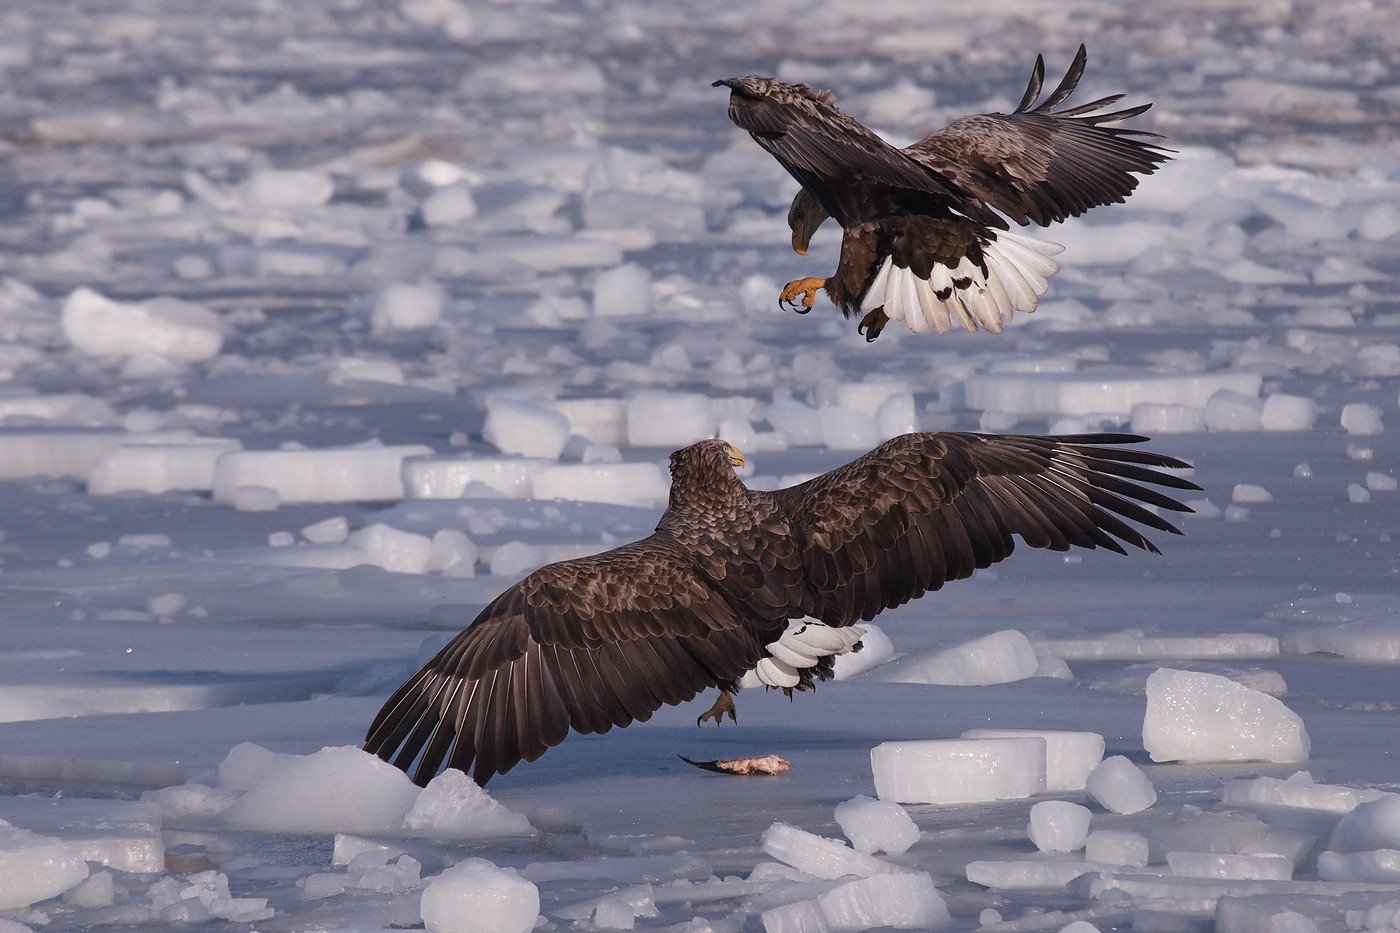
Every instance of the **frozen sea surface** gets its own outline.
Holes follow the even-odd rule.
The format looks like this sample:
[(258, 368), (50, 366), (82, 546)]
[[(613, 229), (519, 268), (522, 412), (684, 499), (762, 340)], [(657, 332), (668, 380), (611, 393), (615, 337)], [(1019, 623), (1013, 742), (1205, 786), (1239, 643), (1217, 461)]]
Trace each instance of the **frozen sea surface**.
[[(1400, 300), (1400, 151), (1395, 4), (1205, 0), (1127, 7), (1104, 0), (1010, 4), (725, 2), (672, 7), (624, 0), (472, 4), (451, 0), (68, 3), (10, 0), (0, 18), (0, 841), (4, 917), (43, 930), (233, 922), (263, 930), (412, 927), (440, 906), (502, 891), (500, 928), (628, 927), (726, 931), (820, 922), (1057, 930), (1076, 920), (1107, 928), (1244, 930), (1385, 926), (1400, 914), (1400, 851), (1391, 793), (1400, 792)], [(884, 681), (877, 668), (794, 700), (746, 690), (737, 725), (696, 730), (709, 696), (604, 737), (580, 737), (491, 783), (492, 802), (447, 781), (425, 799), (343, 750), (356, 744), (387, 692), (509, 582), (544, 562), (595, 552), (649, 532), (660, 511), (669, 449), (718, 432), (747, 452), (754, 487), (797, 482), (907, 429), (1078, 430), (1140, 429), (1158, 450), (1191, 460), (1204, 491), (1161, 556), (1029, 553), (878, 619), (897, 655), (936, 655), (997, 633), (1020, 632), (1039, 660), (984, 687)], [(902, 143), (959, 114), (1014, 106), (1037, 50), (1055, 79), (1082, 40), (1091, 52), (1083, 99), (1116, 91), (1157, 104), (1137, 125), (1166, 134), (1180, 155), (1129, 200), (1048, 233), (1067, 247), (1042, 307), (998, 336), (886, 334), (869, 346), (825, 303), (801, 319), (776, 307), (782, 282), (831, 270), (840, 238), (832, 224), (797, 258), (782, 221), (795, 184), (728, 121), (714, 78), (759, 71), (835, 89), (848, 112)], [(1075, 790), (983, 804), (905, 806), (921, 836), (896, 857), (845, 850), (834, 808), (875, 790), (869, 753), (877, 744), (956, 738), (969, 729), (1094, 732), (1153, 785), (1155, 805), (1116, 815)], [(1161, 668), (1215, 675), (1276, 698), (1300, 717), (1312, 747), (1306, 763), (1153, 763), (1143, 746), (1146, 683)], [(1091, 806), (1088, 853), (1039, 853), (1027, 833), (1031, 805), (1050, 798)], [(740, 779), (691, 770), (693, 760), (776, 753), (793, 764), (784, 776)], [(775, 821), (795, 831), (775, 863), (762, 842)], [(1218, 717), (1202, 716), (1200, 749), (1229, 744)]]

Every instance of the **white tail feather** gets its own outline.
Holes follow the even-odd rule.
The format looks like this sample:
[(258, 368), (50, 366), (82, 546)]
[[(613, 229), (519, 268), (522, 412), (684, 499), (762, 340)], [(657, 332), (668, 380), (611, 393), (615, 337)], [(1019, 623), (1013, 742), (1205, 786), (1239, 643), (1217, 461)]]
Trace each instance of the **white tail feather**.
[[(916, 334), (931, 329), (943, 335), (956, 323), (973, 333), (979, 326), (991, 333), (998, 333), (1017, 310), (1029, 314), (1037, 308), (1038, 298), (1048, 290), (1048, 280), (1060, 267), (1051, 257), (1064, 250), (1059, 244), (1000, 230), (995, 239), (982, 245), (987, 273), (963, 256), (954, 269), (935, 263), (929, 279), (920, 279), (911, 269), (894, 266), (892, 258), (886, 258), (861, 303), (862, 312), (882, 307), (890, 321), (902, 321)], [(940, 300), (938, 292), (950, 293)], [(954, 281), (968, 283), (959, 288)]]
[(740, 683), (741, 687), (765, 686), (776, 687), (796, 687), (800, 681), (799, 670), (816, 666), (823, 657), (849, 652), (867, 632), (860, 625), (835, 628), (810, 618), (791, 621), (778, 640), (766, 646), (770, 655), (760, 660), (754, 669), (746, 674)]

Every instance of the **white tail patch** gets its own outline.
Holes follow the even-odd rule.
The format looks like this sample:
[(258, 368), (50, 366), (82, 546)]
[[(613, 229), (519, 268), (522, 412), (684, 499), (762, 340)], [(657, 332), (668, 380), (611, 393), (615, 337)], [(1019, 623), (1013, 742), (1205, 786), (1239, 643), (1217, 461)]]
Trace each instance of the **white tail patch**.
[(848, 653), (867, 631), (859, 626), (831, 627), (807, 616), (791, 622), (778, 640), (766, 646), (769, 653), (740, 682), (741, 687), (769, 686), (774, 687), (796, 687), (800, 682), (799, 670), (814, 667), (823, 657)]
[(998, 333), (1017, 310), (1029, 314), (1037, 308), (1038, 299), (1048, 288), (1047, 280), (1059, 270), (1058, 262), (1050, 258), (1063, 250), (1060, 244), (999, 230), (994, 241), (983, 244), (986, 273), (964, 257), (954, 269), (935, 263), (929, 279), (920, 279), (911, 269), (894, 266), (892, 258), (886, 258), (861, 303), (864, 312), (881, 306), (890, 321), (904, 321), (911, 331), (919, 333), (932, 329), (941, 335), (957, 324), (974, 333), (979, 325), (990, 333)]

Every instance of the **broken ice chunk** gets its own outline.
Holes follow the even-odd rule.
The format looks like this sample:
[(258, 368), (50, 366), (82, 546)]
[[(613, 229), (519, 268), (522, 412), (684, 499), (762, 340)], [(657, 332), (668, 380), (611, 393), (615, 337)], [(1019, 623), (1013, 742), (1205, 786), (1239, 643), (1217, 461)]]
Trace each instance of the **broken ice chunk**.
[(1087, 838), (1091, 815), (1087, 808), (1067, 801), (1044, 801), (1031, 806), (1028, 834), (1032, 841), (1040, 851), (1068, 853), (1076, 851), (1084, 846)]
[(1147, 709), (1143, 727), (1143, 745), (1154, 761), (1213, 762), (1258, 760), (1284, 762), (1303, 761), (1308, 757), (1310, 742), (1301, 718), (1279, 700), (1218, 675), (1163, 668), (1149, 676), (1146, 683)]
[(849, 875), (868, 876), (886, 873), (893, 870), (891, 866), (872, 856), (855, 851), (841, 842), (813, 834), (781, 822), (775, 822), (761, 837), (762, 849), (766, 854), (799, 870), (822, 879), (834, 879)]
[(1047, 744), (1046, 775), (1046, 791), (1053, 793), (1083, 790), (1088, 775), (1102, 761), (1105, 745), (1104, 737), (1096, 733), (1052, 730), (972, 729), (962, 733), (962, 738), (1043, 737)]
[(882, 851), (891, 855), (902, 854), (919, 839), (919, 829), (907, 812), (898, 804), (891, 801), (878, 800), (862, 795), (840, 804), (835, 809), (835, 819), (857, 852), (871, 855)]
[(903, 803), (956, 804), (1028, 797), (1046, 790), (1046, 740), (1039, 737), (1019, 738), (958, 739), (886, 742), (871, 751), (872, 768), (877, 795), (880, 799)]
[(1135, 813), (1154, 805), (1158, 796), (1150, 781), (1140, 769), (1123, 756), (1114, 756), (1104, 760), (1090, 775), (1086, 783), (1086, 791), (1101, 805), (1112, 812), (1124, 814)]

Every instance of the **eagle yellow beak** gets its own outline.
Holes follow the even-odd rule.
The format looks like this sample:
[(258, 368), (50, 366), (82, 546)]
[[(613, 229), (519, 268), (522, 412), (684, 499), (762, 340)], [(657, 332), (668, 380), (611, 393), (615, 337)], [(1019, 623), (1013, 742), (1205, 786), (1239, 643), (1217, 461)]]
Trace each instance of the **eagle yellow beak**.
[(732, 445), (728, 445), (729, 460), (732, 466), (737, 467), (744, 467), (745, 461), (742, 452), (736, 447)]
[(807, 255), (812, 231), (809, 230), (805, 229), (794, 229), (791, 236), (791, 242), (794, 252), (801, 256)]

